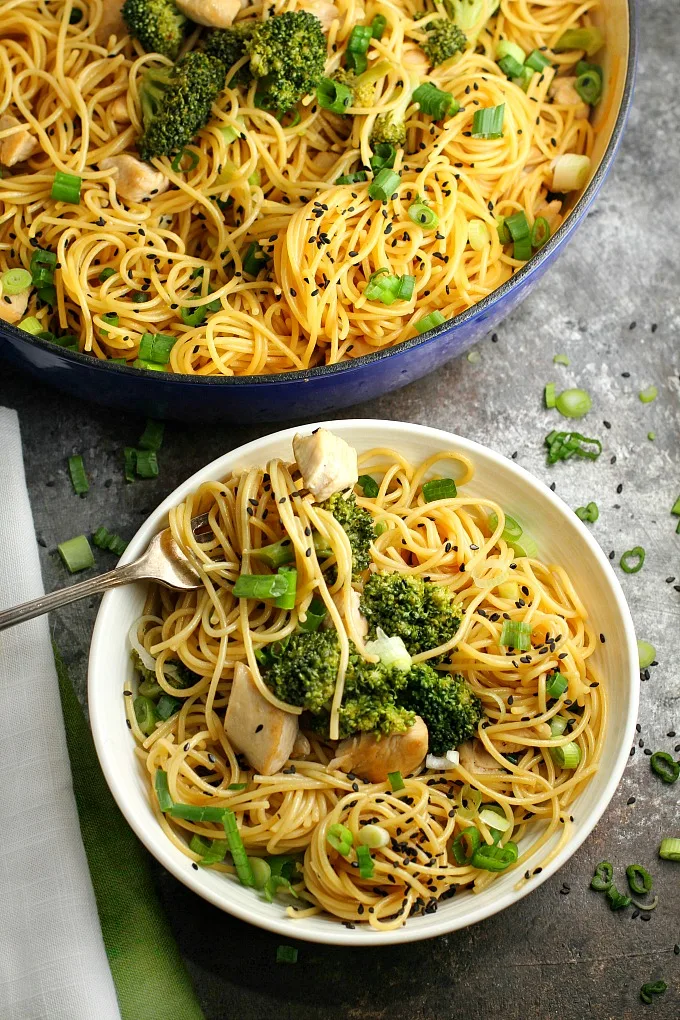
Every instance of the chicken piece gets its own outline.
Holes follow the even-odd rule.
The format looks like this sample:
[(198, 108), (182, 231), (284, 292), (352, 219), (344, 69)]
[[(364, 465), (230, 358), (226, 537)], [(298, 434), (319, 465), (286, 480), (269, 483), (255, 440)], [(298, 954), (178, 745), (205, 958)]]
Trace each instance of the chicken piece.
[(430, 63), (427, 57), (421, 48), (415, 44), (410, 47), (405, 49), (402, 56), (401, 62), (406, 69), (417, 77), (423, 78), (430, 73), (431, 69)]
[(106, 47), (112, 34), (119, 40), (128, 34), (128, 30), (122, 17), (121, 11), (123, 6), (124, 0), (103, 0), (103, 5), (102, 16), (95, 32), (95, 40), (98, 46)]
[(588, 104), (584, 103), (575, 88), (576, 77), (556, 77), (551, 84), (549, 90), (549, 94), (555, 104), (560, 106), (577, 107), (573, 114), (577, 119), (588, 119), (590, 111)]
[[(551, 735), (551, 731), (550, 726), (546, 723), (541, 723), (531, 728), (521, 728), (513, 731), (512, 735), (525, 740), (532, 741), (535, 739), (550, 739)], [(502, 754), (509, 754), (520, 753), (527, 750), (528, 745), (523, 743), (521, 744), (515, 742), (511, 739), (507, 740), (498, 739), (494, 739), (493, 742), (495, 748)]]
[(185, 17), (197, 24), (213, 28), (225, 28), (231, 26), (236, 15), (241, 9), (241, 0), (176, 0), (176, 6)]
[(476, 738), (464, 742), (458, 748), (460, 765), (469, 772), (474, 774), (497, 773), (503, 773), (503, 767), (491, 756), (482, 743)]
[(30, 294), (30, 287), (24, 291), (14, 296), (3, 295), (0, 299), (0, 319), (10, 324), (16, 324), (21, 321), (26, 311)]
[(290, 758), (297, 760), (307, 758), (311, 753), (311, 746), (308, 738), (303, 733), (298, 731), (293, 747), (290, 754)]
[(328, 769), (336, 768), (346, 772), (352, 772), (374, 783), (386, 781), (389, 772), (399, 771), (404, 776), (410, 775), (421, 763), (428, 752), (428, 732), (425, 722), (417, 715), (413, 725), (404, 733), (378, 737), (371, 733), (362, 733), (346, 739), (338, 745), (335, 758), (329, 763)]
[(109, 108), (109, 112), (113, 120), (120, 123), (129, 123), (131, 119), (128, 107), (127, 99), (127, 95), (121, 95), (114, 100)]
[(334, 20), (339, 19), (340, 15), (339, 11), (336, 5), (326, 0), (307, 0), (307, 2), (300, 5), (299, 9), (310, 13), (317, 17), (321, 23), (322, 29), (326, 34), (329, 31)]
[[(0, 140), (0, 164), (10, 167), (27, 159), (40, 149), (39, 141), (31, 135), (27, 124), (19, 131)], [(4, 114), (0, 119), (0, 131), (4, 131), (10, 128), (20, 126), (21, 122), (11, 114)]]
[(108, 157), (100, 161), (99, 168), (105, 170), (109, 169), (117, 171), (114, 180), (118, 196), (129, 201), (139, 203), (156, 195), (165, 192), (170, 185), (166, 175), (127, 153), (115, 156)]
[(244, 754), (253, 768), (262, 775), (271, 775), (279, 771), (289, 758), (298, 736), (298, 717), (276, 707), (261, 694), (249, 668), (244, 663), (236, 663), (231, 692), (225, 716), (224, 729), (233, 746)]
[(297, 434), (293, 440), (293, 452), (302, 476), (304, 485), (312, 494), (317, 502), (323, 502), (336, 492), (352, 488), (358, 480), (357, 451), (342, 439), (325, 429), (320, 428), (310, 435)]
[[(350, 594), (350, 613), (351, 621), (347, 621), (352, 624), (359, 637), (363, 640), (368, 636), (368, 621), (360, 611), (360, 602), (361, 596), (355, 589), (351, 589)], [(333, 601), (342, 617), (344, 608), (344, 593), (342, 589), (333, 596)], [(322, 625), (325, 629), (329, 629), (334, 626), (329, 616), (326, 616)]]

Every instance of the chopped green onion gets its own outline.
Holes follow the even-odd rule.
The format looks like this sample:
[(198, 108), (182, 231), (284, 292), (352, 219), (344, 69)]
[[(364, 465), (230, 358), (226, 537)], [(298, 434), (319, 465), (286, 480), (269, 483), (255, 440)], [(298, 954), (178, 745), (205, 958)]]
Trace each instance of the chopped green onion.
[(361, 827), (358, 834), (358, 842), (373, 849), (377, 849), (386, 846), (390, 843), (390, 834), (386, 829), (376, 824), (371, 823)]
[(515, 78), (521, 76), (523, 72), (523, 64), (518, 62), (511, 54), (497, 60), (498, 65), (504, 74), (509, 78)]
[(563, 735), (570, 721), (564, 715), (556, 715), (551, 718), (549, 722), (551, 733), (551, 737), (554, 738)]
[(356, 853), (359, 866), (359, 876), (364, 879), (371, 879), (374, 874), (374, 865), (368, 845), (360, 845), (356, 847)]
[(264, 563), (273, 569), (277, 569), (283, 565), (292, 562), (295, 558), (294, 549), (290, 539), (286, 537), (272, 544), (258, 548), (254, 548), (250, 550), (251, 557)]
[(515, 582), (505, 582), (497, 585), (498, 595), (501, 598), (510, 599), (516, 602), (519, 597), (519, 585)]
[(445, 322), (445, 318), (441, 311), (435, 310), (421, 318), (418, 322), (414, 323), (414, 326), (418, 334), (422, 334), (440, 325)]
[(174, 817), (195, 822), (217, 822), (222, 823), (226, 809), (222, 807), (217, 807), (180, 803), (175, 802), (170, 810), (170, 814)]
[(448, 92), (441, 90), (428, 81), (415, 88), (412, 97), (413, 101), (419, 103), (420, 111), (438, 121), (446, 117), (455, 115), (460, 108), (459, 102)]
[(390, 143), (380, 142), (374, 145), (373, 155), (370, 160), (370, 165), (374, 175), (384, 168), (393, 169), (397, 153), (395, 148)]
[(529, 224), (526, 215), (522, 210), (504, 219), (504, 226), (514, 243), (514, 248), (513, 255), (516, 259), (527, 261), (531, 256), (531, 241)]
[(81, 177), (56, 170), (51, 191), (51, 196), (53, 200), (73, 204), (79, 204), (82, 181)]
[(584, 507), (579, 507), (574, 511), (581, 521), (593, 523), (599, 519), (599, 509), (596, 503), (590, 502)]
[(268, 256), (257, 242), (253, 242), (249, 246), (243, 259), (243, 271), (249, 275), (256, 277), (264, 266), (269, 260)]
[(173, 801), (169, 791), (167, 772), (159, 767), (155, 772), (154, 785), (161, 812), (168, 812), (173, 806)]
[(140, 360), (162, 365), (166, 365), (169, 361), (170, 353), (178, 338), (173, 336), (160, 333), (145, 333), (141, 338), (138, 355)]
[(136, 477), (137, 450), (131, 447), (126, 447), (124, 450), (124, 477), (127, 482), (134, 482)]
[(11, 296), (18, 295), (30, 287), (32, 283), (32, 276), (30, 272), (22, 268), (14, 268), (4, 272), (0, 278), (1, 290), (4, 295)]
[(570, 359), (566, 355), (562, 354), (556, 354), (553, 358), (553, 363), (562, 365), (568, 367), (570, 364)]
[(156, 715), (154, 703), (148, 698), (142, 695), (138, 695), (133, 702), (133, 707), (137, 723), (141, 731), (147, 736), (151, 735), (155, 728), (156, 722)]
[(620, 561), (620, 565), (624, 572), (631, 574), (639, 572), (643, 566), (646, 554), (644, 548), (637, 546), (632, 549), (625, 551), (622, 555)]
[(223, 861), (226, 854), (228, 845), (226, 840), (215, 839), (207, 840), (196, 834), (194, 834), (189, 844), (189, 849), (198, 854), (201, 859), (199, 863), (206, 866)]
[(469, 821), (477, 816), (482, 800), (482, 792), (465, 783), (461, 789), (460, 798), (460, 806), (457, 810), (457, 814), (463, 819)]
[[(175, 157), (171, 164), (171, 169), (175, 172), (192, 172), (199, 164), (200, 158), (196, 152), (188, 149), (184, 149), (178, 154)], [(190, 162), (188, 167), (182, 167), (182, 163), (185, 156), (189, 158)]]
[(503, 137), (503, 125), (505, 108), (505, 104), (500, 104), (499, 106), (488, 108), (479, 109), (475, 111), (473, 118), (472, 133), (472, 137), (476, 139), (497, 139)]
[(671, 515), (680, 516), (680, 495), (676, 500), (673, 506), (670, 511)]
[(156, 455), (156, 451), (140, 449), (136, 451), (136, 462), (135, 467), (137, 476), (143, 478), (154, 478), (158, 476), (159, 472), (159, 468)]
[(137, 291), (132, 293), (131, 299), (133, 303), (138, 304), (145, 303), (150, 300), (150, 296), (148, 293), (141, 291)]
[(512, 83), (519, 87), (526, 93), (533, 78), (534, 72), (530, 67), (525, 64), (522, 68), (520, 75), (512, 79)]
[(75, 573), (89, 568), (94, 565), (94, 557), (90, 546), (88, 540), (85, 535), (80, 535), (59, 544), (57, 548), (61, 558), (70, 573)]
[(345, 59), (346, 67), (359, 75), (363, 73), (367, 67), (367, 54), (372, 37), (372, 29), (370, 25), (355, 25), (350, 35), (345, 52)]
[(513, 58), (520, 66), (524, 64), (525, 60), (525, 51), (517, 44), (509, 40), (502, 39), (497, 43), (495, 57), (497, 62), (509, 56)]
[(613, 884), (606, 890), (606, 896), (609, 902), (611, 911), (617, 911), (628, 907), (632, 902), (631, 897), (628, 896), (619, 892)]
[(607, 861), (602, 861), (596, 865), (595, 872), (590, 884), (591, 889), (600, 892), (607, 892), (611, 887), (613, 883), (613, 878), (614, 870), (612, 864)]
[(234, 812), (230, 809), (224, 809), (223, 814), (223, 823), (230, 852), (236, 869), (237, 875), (242, 885), (250, 887), (254, 886), (254, 879), (250, 862), (245, 850)]
[(519, 651), (526, 651), (531, 649), (531, 628), (529, 624), (519, 621), (505, 620), (503, 626), (500, 639), (500, 644), (505, 647), (512, 648)]
[(335, 180), (335, 185), (347, 185), (364, 182), (368, 180), (368, 175), (366, 171), (359, 171), (341, 176)]
[[(253, 880), (254, 888), (263, 890), (271, 878), (271, 868), (266, 859), (260, 857), (252, 856), (249, 858)], [(247, 784), (235, 784), (244, 786)]]
[(19, 324), (19, 328), (31, 335), (37, 336), (43, 332), (43, 327), (41, 322), (36, 317), (30, 316), (21, 321)]
[(664, 783), (671, 784), (675, 783), (680, 775), (680, 761), (675, 761), (670, 753), (663, 751), (657, 751), (650, 756), (650, 765), (652, 770)]
[(405, 784), (402, 775), (400, 771), (394, 771), (389, 773), (388, 774), (388, 779), (392, 792), (398, 792), (405, 788)]
[(551, 409), (555, 407), (556, 398), (555, 389), (555, 383), (549, 383), (545, 385), (544, 392), (544, 401), (547, 409)]
[(231, 791), (240, 791), (247, 788), (248, 783), (242, 782), (244, 783), (233, 783), (228, 785), (227, 789)]
[(365, 474), (359, 476), (357, 484), (362, 488), (364, 496), (367, 498), (373, 499), (377, 497), (379, 493), (379, 485), (371, 475)]
[(224, 125), (219, 128), (219, 131), (226, 145), (230, 144), (241, 137), (241, 132), (236, 128), (230, 125)]
[(240, 598), (275, 599), (286, 594), (289, 589), (289, 582), (284, 574), (279, 573), (275, 575), (257, 575), (241, 574), (237, 580), (232, 590), (234, 595)]
[(294, 608), (297, 586), (297, 572), (296, 568), (287, 566), (279, 567), (278, 575), (283, 577), (287, 584), (287, 589), (283, 594), (275, 598), (275, 606), (279, 608), (290, 610)]
[(426, 503), (442, 499), (457, 498), (457, 488), (455, 482), (452, 478), (439, 478), (423, 483), (422, 488), (422, 492)]
[(483, 870), (494, 872), (500, 872), (506, 870), (509, 866), (517, 861), (519, 853), (517, 845), (509, 840), (504, 846), (494, 845), (490, 846), (485, 844), (479, 847), (474, 853), (470, 862), (473, 867)]
[(577, 767), (581, 760), (581, 752), (580, 747), (576, 743), (572, 741), (563, 746), (551, 747), (550, 752), (554, 762), (560, 767), (564, 769), (572, 769)]
[(376, 200), (385, 201), (389, 200), (400, 182), (400, 178), (399, 174), (392, 170), (387, 168), (382, 168), (369, 186), (368, 191), (369, 198)]
[[(504, 528), (500, 536), (507, 542), (515, 541), (522, 538), (523, 530), (520, 524), (511, 516), (506, 514), (505, 519)], [(498, 525), (498, 515), (493, 511), (489, 516), (488, 523), (490, 529), (493, 534)]]
[(493, 832), (500, 834), (512, 827), (513, 823), (509, 821), (498, 805), (489, 805), (479, 812), (479, 820)]
[(513, 258), (519, 261), (528, 261), (532, 255), (532, 250), (530, 238), (522, 238), (522, 239), (515, 241), (513, 247)]
[(408, 215), (413, 223), (427, 230), (435, 229), (439, 223), (439, 218), (436, 212), (429, 207), (423, 200), (417, 200), (408, 207)]
[[(545, 442), (548, 448), (548, 464), (554, 464), (560, 461), (565, 461), (575, 456), (591, 460), (596, 460), (602, 452), (602, 445), (600, 441), (594, 438), (589, 438), (575, 432), (563, 432), (553, 431), (546, 437)], [(597, 449), (591, 450), (582, 444), (589, 444)]]
[(590, 171), (591, 162), (590, 157), (584, 155), (572, 153), (566, 153), (557, 157), (554, 163), (553, 170), (552, 191), (563, 193), (575, 190), (579, 190), (586, 184)]
[(574, 87), (581, 99), (588, 105), (596, 105), (600, 99), (602, 94), (602, 77), (596, 70), (588, 70), (577, 77)]
[(639, 393), (639, 398), (642, 403), (649, 403), (654, 401), (658, 395), (658, 391), (656, 386), (651, 385)]
[(640, 669), (644, 669), (650, 666), (656, 659), (656, 650), (650, 643), (644, 640), (638, 640), (637, 643)]
[(654, 1001), (652, 997), (654, 995), (660, 995), (666, 992), (668, 986), (662, 979), (655, 982), (648, 982), (643, 985), (640, 990), (640, 997), (644, 1004), (650, 1004)]
[(378, 40), (381, 39), (387, 24), (387, 20), (385, 16), (381, 14), (376, 14), (371, 23), (371, 27), (372, 37)]
[(481, 844), (481, 835), (476, 827), (472, 826), (461, 830), (457, 837), (452, 841), (451, 850), (456, 864), (462, 866), (470, 863), (475, 853), (479, 848)]
[(508, 244), (511, 240), (511, 236), (505, 222), (506, 218), (500, 216), (496, 222), (496, 224), (499, 242), (502, 246)]
[(81, 455), (74, 455), (68, 458), (68, 467), (71, 480), (74, 491), (77, 495), (83, 495), (89, 491), (89, 485), (85, 471), (83, 459)]
[(534, 250), (540, 249), (549, 239), (551, 235), (550, 227), (546, 218), (538, 216), (535, 220), (531, 232), (531, 245)]
[(164, 693), (159, 699), (156, 706), (157, 714), (162, 721), (165, 721), (179, 711), (182, 705), (181, 700)]
[(652, 877), (641, 865), (635, 864), (631, 864), (626, 869), (626, 873), (631, 891), (637, 895), (642, 895), (650, 892), (653, 885), (653, 881)]
[(585, 390), (577, 389), (568, 389), (559, 394), (556, 400), (556, 408), (562, 416), (569, 418), (581, 418), (585, 416), (592, 407), (592, 400), (589, 394)]
[(568, 687), (568, 682), (566, 678), (558, 672), (556, 672), (551, 675), (550, 679), (546, 681), (546, 697), (551, 698), (558, 699), (565, 693)]
[(277, 947), (276, 956), (276, 963), (296, 964), (298, 960), (298, 949), (292, 946), (282, 944)]
[[(119, 317), (117, 313), (110, 312), (102, 314), (102, 321), (109, 325), (116, 327), (119, 325)], [(107, 337), (108, 335), (108, 330), (102, 328), (101, 330), (102, 336)], [(114, 361), (118, 359), (110, 359)]]
[(343, 856), (348, 857), (354, 842), (352, 832), (345, 826), (340, 823), (333, 823), (328, 829), (326, 838), (330, 846)]
[(387, 529), (387, 524), (384, 520), (380, 520), (376, 522), (374, 527), (375, 533), (377, 537), (383, 534)]
[(525, 61), (525, 64), (534, 71), (542, 72), (547, 67), (551, 65), (551, 61), (538, 49), (534, 49), (528, 56)]
[(99, 280), (102, 284), (108, 279), (116, 274), (116, 272), (113, 268), (109, 267), (105, 267), (99, 274)]
[(151, 419), (147, 419), (144, 430), (138, 442), (139, 449), (158, 451), (162, 446), (164, 431), (164, 423)]
[(597, 27), (576, 28), (570, 29), (564, 32), (553, 48), (555, 52), (559, 53), (572, 50), (584, 50), (588, 56), (592, 56), (602, 47), (604, 40), (602, 33)]
[(656, 434), (654, 431), (650, 431), (649, 433), (648, 431), (647, 437), (649, 441), (654, 441), (656, 438)]
[(659, 849), (659, 855), (662, 859), (676, 862), (680, 861), (680, 839), (672, 837), (662, 839)]
[(317, 87), (316, 92), (318, 102), (321, 107), (337, 114), (344, 114), (347, 108), (351, 107), (353, 98), (351, 89), (342, 83), (333, 80), (329, 78), (323, 78)]
[(306, 618), (304, 622), (299, 622), (298, 626), (301, 630), (310, 632), (317, 630), (327, 615), (327, 611), (322, 599), (315, 597), (312, 600), (306, 611)]
[(398, 276), (384, 275), (389, 270), (381, 269), (371, 275), (365, 289), (364, 294), (368, 300), (374, 300), (388, 306), (399, 300), (409, 301), (413, 295), (415, 284), (415, 276), (409, 275)]
[(92, 534), (92, 541), (95, 546), (111, 552), (118, 556), (122, 555), (128, 544), (117, 535), (109, 533), (105, 527), (100, 527)]

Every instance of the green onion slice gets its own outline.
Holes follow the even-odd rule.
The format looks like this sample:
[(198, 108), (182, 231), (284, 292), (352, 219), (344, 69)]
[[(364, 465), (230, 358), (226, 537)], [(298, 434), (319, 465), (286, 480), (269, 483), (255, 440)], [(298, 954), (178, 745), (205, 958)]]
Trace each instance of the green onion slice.
[(564, 417), (571, 418), (581, 418), (592, 408), (592, 400), (589, 394), (585, 390), (579, 389), (569, 389), (562, 392), (556, 399), (556, 408)]
[(228, 845), (226, 840), (215, 839), (207, 840), (195, 833), (189, 843), (189, 849), (198, 854), (201, 858), (199, 863), (206, 866), (223, 861), (227, 851)]
[(367, 68), (367, 54), (372, 37), (372, 30), (370, 25), (356, 25), (352, 30), (346, 47), (345, 56), (346, 67), (358, 74), (362, 74)]
[(625, 573), (632, 574), (639, 572), (641, 570), (645, 560), (645, 551), (643, 547), (637, 546), (624, 552), (621, 557), (620, 561), (620, 565)]
[(287, 945), (278, 945), (276, 953), (276, 963), (296, 964), (298, 960), (298, 949), (295, 947)]
[(333, 823), (328, 829), (326, 838), (330, 846), (343, 856), (348, 857), (354, 842), (352, 832), (345, 826), (340, 823)]
[(357, 484), (362, 488), (364, 496), (367, 498), (373, 499), (377, 497), (379, 493), (379, 485), (371, 475), (365, 474), (359, 476)]
[(249, 275), (256, 277), (269, 260), (268, 256), (257, 242), (252, 242), (249, 246), (243, 258), (243, 271)]
[[(189, 149), (185, 149), (176, 155), (171, 164), (171, 168), (175, 173), (180, 172), (185, 173), (192, 172), (199, 165), (200, 159), (199, 155), (195, 152)], [(185, 157), (189, 157), (189, 165), (185, 167), (181, 166)]]
[(640, 669), (645, 669), (651, 665), (656, 659), (656, 650), (650, 643), (644, 640), (638, 640), (637, 643)]
[(462, 787), (460, 795), (460, 805), (457, 810), (457, 814), (464, 820), (469, 821), (477, 816), (482, 802), (482, 792), (466, 783)]
[(178, 338), (173, 336), (159, 333), (154, 334), (150, 333), (145, 333), (141, 338), (138, 355), (138, 359), (156, 364), (165, 365), (169, 362), (170, 353)]
[(370, 165), (374, 175), (384, 168), (392, 169), (396, 160), (397, 151), (390, 143), (380, 142), (374, 145), (373, 155), (370, 160)]
[(569, 721), (564, 715), (556, 715), (551, 718), (549, 722), (552, 737), (560, 737), (565, 731)]
[(563, 745), (550, 748), (550, 753), (553, 760), (561, 769), (572, 769), (577, 767), (581, 760), (581, 752), (580, 747), (573, 741)]
[(140, 449), (136, 451), (135, 464), (135, 468), (137, 476), (143, 478), (154, 478), (158, 476), (159, 472), (159, 467), (155, 450), (146, 450)]
[(60, 543), (57, 548), (61, 558), (70, 573), (75, 573), (89, 568), (94, 565), (94, 557), (89, 542), (85, 535), (81, 535)]
[(586, 71), (577, 77), (574, 87), (581, 99), (588, 105), (596, 105), (600, 99), (602, 94), (602, 77), (597, 71), (592, 69)]
[(173, 805), (173, 801), (169, 791), (167, 772), (160, 768), (155, 771), (154, 784), (155, 790), (161, 811), (166, 812), (170, 810)]
[(417, 200), (410, 205), (408, 209), (408, 215), (412, 222), (426, 230), (436, 229), (439, 223), (439, 218), (436, 212), (429, 207), (423, 200)]
[(654, 995), (660, 995), (666, 992), (668, 985), (661, 979), (655, 982), (648, 982), (641, 986), (640, 993), (641, 1000), (646, 1004), (650, 1004), (654, 1001), (652, 997)]
[(347, 108), (352, 106), (352, 90), (344, 84), (329, 78), (323, 78), (317, 88), (316, 93), (318, 102), (321, 107), (337, 114), (344, 114)]
[(178, 803), (174, 803), (169, 813), (174, 817), (196, 822), (215, 822), (222, 823), (226, 809), (222, 807), (217, 807)]
[(547, 409), (551, 409), (555, 407), (556, 398), (555, 389), (555, 383), (549, 383), (545, 385), (544, 392), (544, 401)]
[(388, 168), (382, 168), (369, 186), (368, 191), (369, 198), (375, 200), (386, 201), (391, 198), (400, 182), (400, 178), (399, 174)]
[(566, 355), (562, 354), (556, 354), (553, 358), (553, 363), (569, 367), (570, 363), (570, 359)]
[(376, 824), (371, 823), (361, 827), (359, 831), (358, 838), (359, 843), (371, 848), (376, 849), (386, 846), (390, 843), (390, 834), (386, 829)]
[(470, 862), (472, 866), (482, 870), (500, 872), (505, 870), (518, 859), (519, 853), (517, 845), (509, 840), (504, 846), (496, 845), (482, 845), (474, 853)]
[(481, 844), (481, 836), (478, 829), (474, 826), (463, 829), (453, 841), (451, 845), (451, 850), (456, 864), (462, 866), (470, 863), (475, 853), (479, 848)]
[(596, 460), (602, 452), (602, 445), (600, 441), (594, 438), (586, 437), (576, 432), (559, 432), (555, 430), (546, 436), (545, 443), (548, 448), (548, 464), (552, 465), (560, 461), (565, 461), (575, 456), (591, 460)]
[(512, 55), (508, 54), (508, 55), (498, 60), (498, 65), (502, 71), (508, 78), (512, 78), (520, 76), (523, 71), (523, 64), (519, 63)]
[(363, 294), (369, 300), (377, 301), (388, 306), (399, 300), (409, 301), (413, 295), (415, 284), (415, 276), (409, 275), (398, 276), (384, 275), (389, 271), (385, 267), (371, 274)]
[(290, 610), (294, 608), (297, 588), (297, 572), (296, 568), (288, 566), (279, 567), (278, 576), (282, 576), (285, 580), (287, 585), (286, 591), (281, 595), (275, 598), (275, 606), (279, 608)]
[(432, 311), (413, 324), (418, 334), (422, 334), (440, 325), (445, 322), (445, 318), (442, 312), (438, 310)]
[(368, 175), (366, 171), (359, 171), (341, 176), (335, 180), (335, 185), (347, 185), (364, 182), (368, 180)]
[(653, 885), (653, 878), (640, 864), (631, 864), (626, 869), (626, 873), (631, 891), (637, 895), (642, 895), (650, 892)]
[(547, 67), (551, 65), (550, 59), (543, 54), (540, 50), (534, 49), (528, 56), (525, 61), (526, 65), (535, 71), (542, 72)]
[(448, 116), (452, 116), (457, 113), (460, 108), (459, 102), (449, 93), (438, 88), (430, 82), (425, 82), (415, 89), (412, 97), (413, 101), (418, 103), (421, 111), (435, 120), (441, 120)]
[(599, 509), (596, 503), (591, 501), (584, 507), (579, 507), (574, 511), (581, 521), (593, 523), (599, 519)]
[(245, 850), (234, 812), (230, 809), (223, 809), (223, 823), (229, 848), (236, 869), (237, 875), (242, 885), (250, 887), (254, 886), (254, 879), (250, 862)]
[(289, 590), (289, 582), (284, 574), (278, 573), (274, 575), (255, 575), (241, 574), (232, 589), (235, 596), (241, 598), (254, 598), (259, 599), (278, 598), (286, 594)]
[(77, 495), (85, 495), (89, 490), (89, 485), (85, 471), (83, 459), (81, 455), (73, 455), (68, 458), (68, 467), (71, 480), (74, 491)]
[(141, 731), (148, 737), (154, 731), (157, 720), (155, 706), (152, 700), (142, 695), (138, 695), (133, 702), (133, 707), (137, 723)]
[(10, 296), (18, 295), (30, 287), (32, 283), (32, 275), (28, 270), (21, 268), (14, 268), (4, 272), (0, 278), (2, 294)]
[(631, 897), (619, 892), (615, 886), (612, 883), (606, 891), (606, 896), (609, 902), (611, 911), (617, 911), (628, 907), (632, 902)]
[(538, 216), (535, 220), (531, 232), (531, 245), (534, 250), (540, 249), (549, 239), (551, 235), (550, 227), (546, 218)]
[[(506, 513), (504, 527), (500, 537), (504, 539), (508, 544), (512, 544), (521, 538), (523, 534), (523, 530), (520, 524), (512, 517)], [(498, 528), (498, 515), (494, 512), (490, 512), (488, 520), (488, 524), (492, 534)]]
[(182, 705), (182, 700), (163, 693), (159, 699), (156, 706), (158, 717), (163, 721), (165, 721), (178, 712)]
[(491, 140), (503, 137), (503, 126), (505, 107), (505, 103), (498, 106), (476, 110), (473, 117), (472, 133), (472, 137), (476, 139), (486, 139)]
[(374, 863), (368, 846), (363, 844), (356, 847), (356, 853), (359, 866), (359, 876), (363, 879), (371, 879), (374, 874)]
[(387, 20), (385, 16), (381, 14), (376, 14), (371, 23), (371, 29), (372, 37), (378, 40), (381, 39), (387, 24)]
[(546, 682), (546, 694), (548, 698), (558, 699), (565, 693), (568, 687), (568, 680), (561, 674), (555, 671)]
[(662, 840), (659, 849), (659, 855), (662, 859), (672, 861), (680, 861), (680, 838), (668, 837), (663, 839)]
[(531, 628), (529, 624), (519, 621), (505, 620), (503, 626), (500, 639), (500, 644), (505, 647), (512, 648), (519, 651), (526, 651), (531, 649)]
[(54, 177), (51, 192), (51, 196), (53, 200), (73, 204), (79, 204), (82, 182), (82, 178), (76, 175), (56, 171)]
[(680, 775), (680, 761), (675, 761), (670, 753), (663, 751), (658, 751), (650, 756), (650, 765), (653, 772), (664, 782), (668, 784), (674, 784)]
[(656, 386), (652, 385), (639, 392), (639, 398), (642, 403), (648, 403), (652, 402), (656, 399), (658, 395), (658, 391)]
[(48, 339), (48, 337), (42, 335), (44, 332), (42, 324), (39, 319), (33, 316), (28, 316), (19, 323), (19, 328), (33, 336), (40, 336), (41, 339)]
[(593, 878), (590, 884), (592, 889), (599, 892), (607, 892), (611, 887), (613, 883), (613, 878), (614, 872), (613, 865), (607, 861), (602, 861), (596, 865)]
[(138, 445), (139, 449), (158, 451), (161, 447), (163, 441), (164, 431), (164, 423), (151, 419), (147, 419), (144, 430), (139, 440)]
[(388, 779), (392, 792), (398, 792), (406, 787), (402, 775), (400, 771), (394, 771), (389, 773), (388, 774)]
[(323, 600), (315, 596), (306, 610), (306, 618), (304, 622), (299, 622), (299, 628), (304, 631), (316, 631), (319, 627), (327, 615), (327, 611)]
[(588, 56), (592, 56), (603, 46), (604, 38), (599, 28), (592, 27), (575, 28), (565, 31), (553, 48), (557, 53), (573, 50), (584, 50)]
[(439, 478), (423, 483), (422, 488), (422, 492), (426, 503), (442, 499), (457, 498), (457, 488), (455, 482), (452, 478)]

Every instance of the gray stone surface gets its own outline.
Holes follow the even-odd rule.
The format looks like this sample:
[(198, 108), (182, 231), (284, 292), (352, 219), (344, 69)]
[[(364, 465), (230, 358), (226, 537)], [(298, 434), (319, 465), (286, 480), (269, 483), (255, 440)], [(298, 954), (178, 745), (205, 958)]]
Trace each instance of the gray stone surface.
[[(652, 748), (672, 749), (677, 741), (664, 734), (680, 727), (680, 696), (676, 672), (680, 599), (680, 539), (668, 511), (680, 491), (677, 265), (680, 259), (678, 115), (674, 102), (679, 35), (675, 0), (660, 0), (643, 8), (640, 79), (634, 113), (617, 163), (596, 207), (561, 260), (517, 313), (477, 348), (480, 361), (459, 360), (426, 380), (344, 416), (384, 417), (426, 423), (468, 436), (510, 456), (545, 481), (556, 483), (558, 495), (573, 507), (595, 499), (602, 513), (592, 532), (607, 552), (643, 545), (648, 552), (643, 571), (620, 577), (640, 635), (657, 646), (659, 663), (641, 689), (640, 736)], [(473, 928), (429, 942), (368, 952), (301, 945), (298, 967), (275, 966), (274, 959), (279, 937), (250, 928), (204, 903), (156, 866), (157, 883), (209, 1020), (275, 1020), (343, 1018), (406, 1020), (491, 1016), (525, 1020), (639, 1017), (649, 1010), (660, 1020), (680, 1017), (680, 958), (672, 949), (680, 940), (680, 866), (656, 860), (660, 837), (680, 834), (677, 789), (654, 780), (643, 752), (637, 748), (611, 806), (589, 840), (559, 874), (513, 908)], [(136, 441), (142, 422), (114, 412), (72, 403), (12, 371), (2, 370), (0, 402), (19, 409), (31, 495), (47, 591), (68, 581), (54, 551), (59, 541), (102, 524), (128, 537), (167, 492), (211, 457), (265, 432), (266, 428), (167, 426), (160, 478), (126, 487), (121, 476), (121, 447)], [(582, 429), (603, 439), (606, 450), (599, 461), (546, 467), (541, 441), (558, 419), (542, 408), (542, 386), (549, 380), (588, 387), (595, 404)], [(634, 861), (651, 867), (660, 901), (648, 922), (612, 912), (587, 888), (594, 864), (605, 857), (621, 868)], [(88, 647), (97, 605), (95, 601), (62, 610), (51, 623), (81, 697), (84, 693)], [(66, 455), (82, 451), (93, 479), (91, 493), (82, 501), (73, 495), (65, 470)], [(639, 1003), (640, 985), (663, 976), (670, 989), (652, 1008)], [(655, 403), (641, 404), (637, 392), (653, 382), (660, 392)], [(552, 365), (555, 352), (568, 354), (570, 368)], [(559, 894), (563, 882), (571, 885), (570, 895)], [(101, 553), (100, 570), (111, 565)]]

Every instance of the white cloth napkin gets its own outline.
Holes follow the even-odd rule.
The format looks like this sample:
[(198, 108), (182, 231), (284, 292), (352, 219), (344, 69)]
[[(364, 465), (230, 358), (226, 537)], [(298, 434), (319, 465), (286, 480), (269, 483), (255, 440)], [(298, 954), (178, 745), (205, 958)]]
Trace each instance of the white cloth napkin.
[[(73, 794), (56, 673), (46, 615), (0, 633), (0, 1019), (5, 1020), (121, 1020), (104, 946)], [(17, 413), (0, 407), (0, 609), (44, 594), (30, 505), (25, 480)]]

